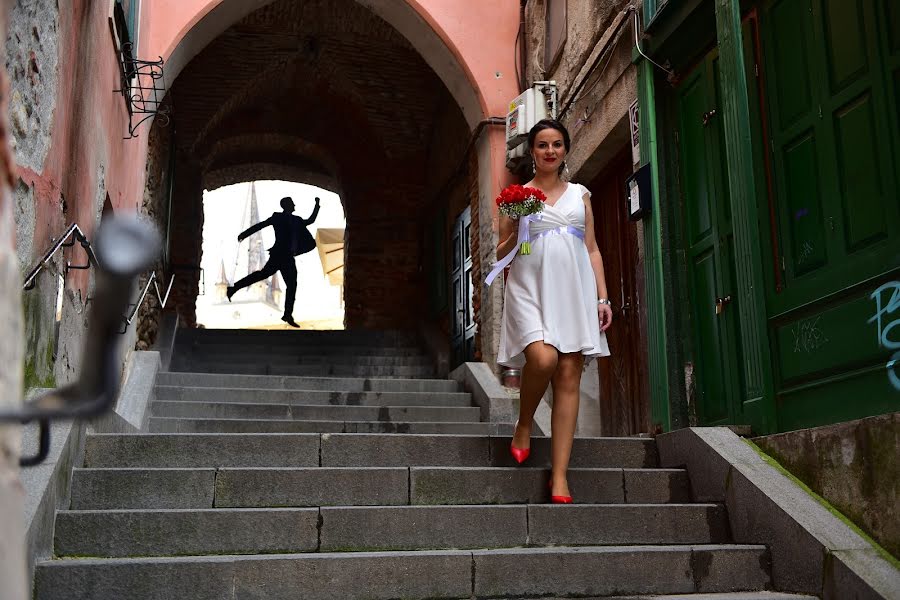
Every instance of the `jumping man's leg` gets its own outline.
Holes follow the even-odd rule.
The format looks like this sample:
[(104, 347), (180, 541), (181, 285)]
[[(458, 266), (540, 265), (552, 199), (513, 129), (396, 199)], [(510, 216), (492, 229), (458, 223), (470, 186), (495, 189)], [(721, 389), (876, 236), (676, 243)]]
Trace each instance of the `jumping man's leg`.
[(297, 284), (297, 271), (294, 256), (285, 258), (280, 270), (286, 286), (285, 301), (285, 311), (283, 319), (293, 326), (297, 327), (292, 315), (294, 306)]
[(270, 258), (261, 270), (249, 274), (245, 277), (239, 280), (234, 285), (227, 287), (227, 295), (229, 300), (237, 291), (267, 278), (275, 274), (278, 270), (278, 263), (271, 255)]
[(580, 381), (585, 357), (580, 353), (559, 354), (558, 366), (552, 377), (553, 401), (551, 421), (551, 470), (552, 495), (570, 496), (566, 478), (577, 421), (580, 397)]
[(529, 344), (524, 351), (526, 361), (522, 371), (520, 391), (520, 407), (518, 425), (514, 434), (512, 443), (514, 447), (522, 449), (530, 447), (530, 438), (534, 414), (557, 366), (558, 352), (556, 348), (551, 345), (546, 344), (541, 340)]

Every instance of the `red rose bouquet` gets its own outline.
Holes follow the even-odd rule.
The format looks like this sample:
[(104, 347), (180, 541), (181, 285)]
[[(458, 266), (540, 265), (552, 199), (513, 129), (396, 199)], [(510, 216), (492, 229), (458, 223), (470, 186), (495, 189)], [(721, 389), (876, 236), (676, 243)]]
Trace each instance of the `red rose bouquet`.
[[(516, 219), (536, 214), (542, 212), (546, 201), (546, 196), (542, 191), (536, 188), (519, 185), (510, 185), (501, 192), (496, 201), (500, 214)], [(530, 241), (523, 241), (519, 253), (526, 255), (531, 253)]]

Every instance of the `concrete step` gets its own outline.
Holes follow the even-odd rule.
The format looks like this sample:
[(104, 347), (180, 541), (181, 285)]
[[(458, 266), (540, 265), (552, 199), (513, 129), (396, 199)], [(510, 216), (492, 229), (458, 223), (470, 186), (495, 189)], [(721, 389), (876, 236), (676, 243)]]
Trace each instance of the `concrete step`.
[(260, 419), (238, 418), (186, 418), (150, 417), (148, 430), (152, 433), (391, 433), (488, 435), (496, 429), (496, 424), (475, 421), (459, 422), (440, 421), (434, 422), (385, 421)]
[[(92, 434), (86, 437), (84, 467), (307, 467), (312, 466), (339, 467), (405, 467), (410, 466), (505, 467), (515, 466), (508, 452), (510, 437), (396, 434), (276, 434)], [(638, 438), (575, 438), (571, 466), (577, 468), (652, 468), (658, 465), (655, 440)], [(524, 466), (532, 468), (549, 468), (549, 438), (533, 438), (532, 454)]]
[(400, 346), (396, 345), (310, 344), (300, 345), (293, 343), (243, 342), (239, 344), (222, 343), (213, 341), (195, 341), (176, 344), (176, 351), (191, 354), (203, 353), (216, 354), (243, 353), (275, 354), (288, 353), (295, 355), (327, 355), (381, 356), (390, 357), (415, 356), (428, 356), (419, 345)]
[(769, 552), (761, 545), (675, 545), (657, 546), (522, 548), (517, 549), (288, 554), (241, 556), (59, 560), (41, 563), (37, 567), (34, 597), (38, 600), (120, 600), (124, 598), (209, 600), (265, 598), (271, 600), (302, 598), (306, 600), (358, 598), (362, 589), (369, 600), (404, 598), (421, 599), (487, 597), (596, 596), (763, 590), (772, 584), (765, 566)]
[(247, 554), (314, 552), (498, 548), (505, 547), (632, 544), (696, 544), (728, 542), (728, 525), (724, 506), (715, 504), (673, 504), (665, 505), (519, 505), (340, 507), (285, 509), (125, 510), (103, 511), (60, 511), (56, 517), (55, 556), (106, 557)]
[(255, 352), (240, 348), (232, 352), (211, 353), (204, 350), (196, 350), (190, 353), (179, 352), (173, 357), (173, 361), (181, 365), (189, 366), (195, 363), (208, 363), (212, 362), (228, 364), (243, 363), (249, 361), (283, 366), (294, 365), (321, 365), (401, 367), (424, 367), (433, 368), (433, 361), (428, 357), (420, 355), (410, 356), (384, 356), (358, 355), (348, 352), (336, 352), (325, 354), (320, 352), (304, 354), (292, 351), (275, 351)]
[(191, 360), (187, 365), (174, 359), (171, 370), (185, 372), (260, 375), (276, 375), (302, 377), (400, 378), (426, 379), (434, 376), (434, 369), (430, 367), (397, 367), (321, 364), (323, 365), (288, 365), (257, 362), (243, 362), (225, 363), (203, 360)]
[(472, 407), (471, 394), (458, 392), (377, 392), (258, 389), (163, 386), (159, 385), (155, 388), (157, 400), (203, 402), (229, 402), (304, 405), (397, 406), (452, 406)]
[(357, 377), (305, 377), (177, 372), (162, 372), (158, 374), (157, 384), (165, 386), (285, 390), (323, 391), (332, 392), (406, 392), (410, 393), (431, 392), (461, 392), (459, 382), (443, 379), (392, 379)]
[[(83, 468), (73, 470), (71, 510), (126, 509), (288, 507), (406, 505), (447, 505), (545, 503), (549, 501), (548, 470), (542, 469), (431, 467), (360, 468), (303, 467), (299, 468), (197, 468), (163, 469)], [(645, 504), (684, 503), (690, 500), (687, 472), (679, 469), (570, 469), (568, 482), (576, 503), (585, 504)]]
[(286, 330), (239, 330), (179, 329), (176, 338), (176, 343), (191, 345), (197, 343), (203, 344), (210, 343), (236, 345), (249, 344), (287, 345), (300, 347), (305, 346), (315, 346), (418, 347), (420, 343), (418, 335), (413, 332), (381, 331), (347, 330), (319, 331), (307, 330), (292, 331)]
[(378, 406), (310, 405), (277, 403), (198, 402), (184, 401), (156, 401), (151, 403), (151, 413), (153, 417), (171, 417), (197, 419), (244, 419), (332, 421), (378, 421), (399, 423), (408, 422), (480, 422), (480, 407)]

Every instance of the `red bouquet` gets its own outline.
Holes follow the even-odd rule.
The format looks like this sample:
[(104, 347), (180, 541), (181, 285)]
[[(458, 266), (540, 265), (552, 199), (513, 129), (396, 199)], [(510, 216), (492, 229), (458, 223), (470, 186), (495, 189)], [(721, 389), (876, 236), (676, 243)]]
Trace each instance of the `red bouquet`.
[(533, 187), (527, 187), (520, 185), (510, 185), (502, 191), (495, 201), (499, 209), (500, 214), (516, 219), (520, 217), (541, 212), (546, 201), (546, 197), (542, 191)]
[[(537, 188), (518, 185), (510, 185), (501, 192), (496, 201), (500, 214), (516, 219), (542, 212), (547, 199), (544, 193)], [(530, 254), (531, 248), (528, 240), (521, 243), (520, 253), (524, 255)], [(523, 222), (522, 226), (527, 227)]]

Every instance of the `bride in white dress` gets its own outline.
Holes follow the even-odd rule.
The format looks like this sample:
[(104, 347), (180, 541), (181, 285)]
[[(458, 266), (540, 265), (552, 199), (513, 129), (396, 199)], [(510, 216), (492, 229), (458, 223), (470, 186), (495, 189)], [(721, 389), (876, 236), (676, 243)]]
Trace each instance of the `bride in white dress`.
[[(522, 367), (519, 416), (510, 449), (519, 464), (528, 458), (534, 413), (549, 383), (553, 389), (551, 456), (551, 500), (555, 503), (572, 503), (566, 477), (578, 414), (580, 380), (585, 360), (610, 355), (604, 331), (612, 324), (612, 311), (607, 292), (602, 258), (595, 238), (589, 191), (581, 185), (568, 183), (560, 178), (570, 146), (570, 135), (558, 121), (542, 120), (529, 132), (528, 145), (534, 161), (535, 176), (526, 186), (540, 189), (548, 197), (542, 213), (530, 223), (531, 254), (515, 256), (506, 282), (498, 361), (501, 365)], [(518, 249), (517, 222), (501, 214), (499, 221), (498, 261)]]

